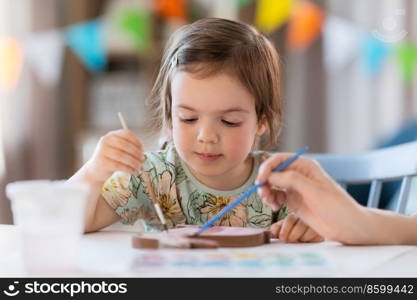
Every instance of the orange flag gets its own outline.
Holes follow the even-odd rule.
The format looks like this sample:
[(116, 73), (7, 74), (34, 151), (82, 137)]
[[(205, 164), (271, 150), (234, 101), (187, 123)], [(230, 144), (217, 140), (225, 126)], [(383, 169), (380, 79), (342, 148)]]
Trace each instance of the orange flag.
[(185, 5), (186, 7), (186, 0), (154, 0), (155, 9), (162, 17), (170, 19), (178, 19), (185, 20), (186, 18), (186, 10)]
[(12, 91), (15, 87), (19, 78), (22, 66), (23, 60), (23, 52), (21, 44), (13, 38), (9, 37), (0, 37), (0, 91), (8, 92)]
[(287, 41), (288, 45), (291, 49), (299, 51), (303, 50), (307, 47), (318, 37), (321, 32), (324, 20), (324, 14), (320, 8), (312, 2), (305, 0), (299, 0), (295, 5), (289, 23), (287, 34)]

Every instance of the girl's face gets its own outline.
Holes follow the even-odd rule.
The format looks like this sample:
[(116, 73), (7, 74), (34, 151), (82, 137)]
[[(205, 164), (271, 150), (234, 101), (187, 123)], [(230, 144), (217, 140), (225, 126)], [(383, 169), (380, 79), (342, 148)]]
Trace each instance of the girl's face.
[(251, 169), (252, 163), (247, 157), (254, 144), (256, 136), (262, 135), (265, 130), (265, 125), (258, 122), (255, 110), (255, 101), (252, 95), (235, 78), (228, 74), (222, 73), (205, 78), (196, 78), (190, 73), (179, 71), (174, 74), (171, 87), (172, 99), (172, 136), (174, 144), (179, 154), (196, 177), (204, 183), (210, 182), (213, 188), (220, 187), (224, 189), (232, 189), (238, 186), (227, 186), (226, 182), (237, 182), (244, 183)]

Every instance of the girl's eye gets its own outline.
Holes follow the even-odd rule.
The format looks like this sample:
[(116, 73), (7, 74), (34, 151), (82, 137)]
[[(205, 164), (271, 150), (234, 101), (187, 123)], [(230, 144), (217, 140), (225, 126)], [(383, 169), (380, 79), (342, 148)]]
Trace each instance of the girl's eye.
[(236, 127), (240, 125), (240, 123), (236, 122), (231, 122), (224, 120), (221, 121), (226, 125), (230, 127)]
[(185, 123), (193, 123), (198, 119), (196, 118), (187, 118), (189, 119), (185, 118), (180, 118), (181, 121)]

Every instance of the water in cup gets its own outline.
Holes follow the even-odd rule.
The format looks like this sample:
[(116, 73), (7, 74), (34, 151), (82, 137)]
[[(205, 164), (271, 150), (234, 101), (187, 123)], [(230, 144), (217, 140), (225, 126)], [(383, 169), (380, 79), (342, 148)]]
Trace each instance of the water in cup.
[(35, 180), (31, 181), (19, 181), (8, 184), (5, 191), (11, 200), (14, 220), (21, 233), (21, 252), (26, 271), (31, 275), (65, 275), (76, 270), (80, 241), (83, 232), (85, 207), (88, 188), (86, 184), (61, 181)]

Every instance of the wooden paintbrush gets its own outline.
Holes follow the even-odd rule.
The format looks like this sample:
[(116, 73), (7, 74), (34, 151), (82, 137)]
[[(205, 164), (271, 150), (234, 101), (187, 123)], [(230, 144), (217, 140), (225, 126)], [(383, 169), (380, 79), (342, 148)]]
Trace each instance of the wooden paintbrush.
[[(165, 231), (168, 231), (168, 227), (166, 223), (166, 220), (164, 216), (161, 208), (158, 202), (157, 203), (155, 199), (153, 202), (157, 215), (159, 219), (162, 224)], [(128, 128), (126, 123), (121, 113), (122, 112), (118, 112), (118, 116), (123, 129), (126, 130), (128, 130)]]

